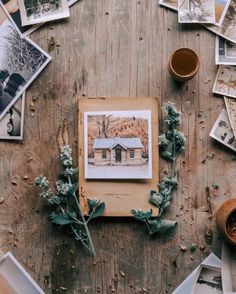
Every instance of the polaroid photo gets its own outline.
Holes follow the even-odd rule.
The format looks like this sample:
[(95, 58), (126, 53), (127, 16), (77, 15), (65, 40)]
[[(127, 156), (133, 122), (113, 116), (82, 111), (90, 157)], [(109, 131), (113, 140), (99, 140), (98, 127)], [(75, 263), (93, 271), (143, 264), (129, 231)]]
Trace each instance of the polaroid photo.
[(220, 64), (213, 87), (213, 93), (214, 93), (231, 97), (235, 97), (236, 99), (236, 67), (233, 66), (221, 65)]
[(224, 96), (224, 99), (227, 111), (231, 125), (233, 133), (234, 133), (234, 136), (236, 136), (236, 99), (234, 98)]
[(69, 10), (68, 1), (66, 0), (53, 0), (55, 1), (47, 0), (42, 1), (38, 0), (18, 0), (22, 24), (23, 26), (37, 24), (46, 22), (63, 18), (69, 17)]
[(215, 0), (178, 0), (178, 17), (179, 23), (215, 23)]
[(22, 94), (31, 83), (39, 74), (52, 58), (44, 51), (28, 38), (23, 38), (20, 34), (18, 30), (10, 20), (7, 13), (3, 8), (3, 5), (0, 1), (0, 78), (0, 120)]
[[(212, 253), (210, 253), (206, 259), (187, 277), (172, 293), (173, 294), (184, 294), (191, 293), (192, 290), (196, 283), (197, 279), (199, 275), (199, 270), (202, 264), (203, 265), (210, 266), (216, 268), (221, 269), (221, 261), (217, 256)], [(206, 294), (204, 293), (203, 293), (201, 294)]]
[(22, 140), (23, 138), (23, 133), (24, 115), (25, 97), (25, 93), (23, 93), (23, 94), (15, 103), (4, 116), (0, 121), (0, 140)]
[(176, 0), (160, 0), (159, 3), (159, 5), (164, 6), (168, 8), (172, 9), (176, 11), (178, 11), (178, 1)]
[(234, 43), (236, 43), (236, 19), (235, 15), (236, 5), (236, 0), (231, 0), (223, 21), (220, 27), (215, 25), (204, 25), (205, 27), (213, 32), (218, 35)]
[(85, 179), (148, 179), (152, 178), (152, 151), (151, 110), (139, 111), (114, 111), (84, 112), (84, 149)]
[(223, 64), (224, 65), (236, 65), (236, 44), (222, 38), (218, 36), (216, 36), (215, 47), (215, 61), (217, 65)]
[(234, 136), (228, 115), (227, 110), (225, 109), (223, 109), (217, 119), (213, 126), (211, 131), (210, 134), (211, 137), (223, 144), (227, 147), (235, 151), (236, 151), (236, 140)]
[[(19, 30), (22, 35), (23, 36), (27, 36), (43, 25), (43, 23), (38, 24), (34, 25), (24, 26), (22, 25), (19, 7), (18, 2), (18, 0), (2, 0), (2, 4), (3, 3), (5, 8), (9, 14), (9, 16)], [(79, 0), (68, 0), (68, 6), (70, 7)]]
[(191, 294), (223, 294), (222, 287), (221, 269), (217, 267), (213, 267), (205, 265), (201, 265), (198, 270), (198, 272), (196, 282), (192, 290)]

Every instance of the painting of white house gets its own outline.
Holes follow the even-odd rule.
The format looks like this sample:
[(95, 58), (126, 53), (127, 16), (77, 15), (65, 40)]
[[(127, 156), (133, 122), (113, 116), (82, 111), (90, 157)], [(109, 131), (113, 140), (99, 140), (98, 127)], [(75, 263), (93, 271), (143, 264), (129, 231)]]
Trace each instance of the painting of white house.
[(147, 110), (148, 111), (124, 111), (84, 112), (84, 145), (85, 167), (85, 178), (90, 179), (147, 179), (152, 177), (152, 155), (151, 132), (151, 111)]

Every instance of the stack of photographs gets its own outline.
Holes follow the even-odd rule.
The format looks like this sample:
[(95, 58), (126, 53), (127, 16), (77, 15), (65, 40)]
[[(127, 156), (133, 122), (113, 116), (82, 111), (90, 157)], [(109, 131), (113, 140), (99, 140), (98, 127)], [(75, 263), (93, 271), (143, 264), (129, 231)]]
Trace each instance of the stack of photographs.
[(51, 57), (43, 50), (28, 38), (24, 37), (10, 16), (4, 5), (0, 2), (0, 64), (0, 139), (22, 139), (23, 128), (24, 92), (50, 61)]
[(69, 15), (69, 9), (77, 0), (58, 0), (54, 1), (44, 0), (0, 0), (0, 91), (0, 139), (9, 140), (21, 140), (23, 137), (23, 127), (25, 99), (25, 91), (28, 87), (50, 61), (51, 57), (27, 37), (45, 22), (70, 16)]

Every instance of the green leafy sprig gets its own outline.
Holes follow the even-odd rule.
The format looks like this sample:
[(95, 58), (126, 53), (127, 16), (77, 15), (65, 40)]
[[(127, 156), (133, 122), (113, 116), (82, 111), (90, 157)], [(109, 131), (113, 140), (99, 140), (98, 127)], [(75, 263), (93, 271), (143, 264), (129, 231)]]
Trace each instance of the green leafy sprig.
[(88, 199), (88, 203), (89, 211), (88, 216), (85, 217), (82, 210), (77, 196), (78, 188), (78, 169), (73, 167), (73, 161), (71, 155), (71, 149), (68, 145), (60, 148), (60, 157), (61, 163), (64, 169), (59, 175), (59, 178), (56, 182), (56, 194), (54, 194), (49, 186), (49, 182), (46, 177), (40, 176), (35, 179), (35, 184), (43, 190), (39, 195), (45, 199), (51, 207), (53, 211), (50, 213), (49, 218), (51, 222), (63, 228), (74, 237), (75, 241), (79, 241), (96, 257), (96, 253), (88, 227), (88, 224), (90, 220), (99, 216), (104, 212), (105, 207), (105, 203), (94, 199)]
[(152, 234), (174, 227), (177, 223), (177, 221), (169, 220), (162, 219), (163, 213), (170, 204), (170, 202), (173, 197), (174, 190), (177, 188), (177, 177), (178, 173), (176, 169), (176, 162), (178, 157), (185, 149), (185, 138), (184, 134), (177, 129), (181, 123), (181, 113), (177, 111), (174, 104), (167, 102), (164, 106), (166, 113), (166, 117), (164, 121), (167, 125), (167, 130), (159, 136), (159, 148), (160, 156), (165, 159), (171, 162), (171, 175), (162, 180), (158, 185), (158, 191), (150, 191), (150, 195), (149, 202), (155, 206), (158, 207), (159, 211), (158, 216), (154, 218), (152, 215), (152, 209), (147, 212), (137, 209), (130, 210), (134, 217), (138, 220), (143, 221), (147, 225), (149, 233)]

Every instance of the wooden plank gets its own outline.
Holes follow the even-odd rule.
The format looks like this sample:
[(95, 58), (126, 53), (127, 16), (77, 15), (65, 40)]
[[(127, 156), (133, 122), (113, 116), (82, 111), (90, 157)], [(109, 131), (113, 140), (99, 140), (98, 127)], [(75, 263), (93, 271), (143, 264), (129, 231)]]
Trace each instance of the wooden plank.
[[(32, 34), (32, 39), (52, 55), (53, 61), (40, 75), (27, 92), (25, 131), (23, 143), (0, 141), (0, 196), (6, 200), (0, 206), (0, 240), (2, 249), (12, 251), (46, 293), (147, 293), (170, 293), (197, 265), (211, 250), (219, 256), (220, 250), (220, 241), (216, 230), (214, 215), (219, 206), (225, 199), (233, 197), (236, 186), (235, 177), (235, 161), (231, 160), (232, 152), (223, 147), (209, 138), (209, 132), (223, 105), (223, 98), (212, 96), (211, 91), (216, 71), (214, 63), (214, 35), (199, 26), (178, 25), (176, 13), (158, 6), (157, 1), (141, 0), (80, 0), (71, 9), (71, 17), (67, 20), (47, 24)], [(99, 221), (90, 225), (97, 253), (96, 261), (70, 238), (54, 228), (47, 219), (48, 210), (34, 186), (34, 178), (41, 173), (46, 175), (52, 183), (60, 168), (58, 162), (58, 147), (69, 142), (73, 149), (75, 161), (77, 146), (77, 119), (76, 108), (77, 96), (159, 96), (162, 102), (173, 101), (183, 113), (183, 124), (180, 129), (187, 135), (186, 151), (178, 162), (180, 173), (178, 190), (166, 215), (170, 219), (178, 219), (179, 224), (175, 230), (153, 238), (149, 237), (142, 224), (134, 221), (116, 220)], [(180, 86), (171, 79), (167, 70), (169, 56), (177, 47), (188, 46), (196, 50), (201, 59), (201, 69), (195, 79)], [(198, 249), (193, 253), (180, 251), (179, 243), (189, 247), (192, 242), (206, 247), (204, 251)], [(206, 187), (209, 187), (212, 202), (213, 218), (208, 218), (206, 195)], [(170, 166), (161, 160), (160, 169), (160, 178), (164, 176), (164, 171)], [(30, 103), (34, 96), (36, 107), (35, 113), (30, 112)], [(207, 241), (206, 236), (211, 231), (213, 235), (213, 241)], [(211, 185), (218, 182), (220, 186), (216, 191)], [(25, 173), (29, 176), (29, 180), (23, 180)], [(12, 185), (12, 180), (16, 181), (18, 185)]]

